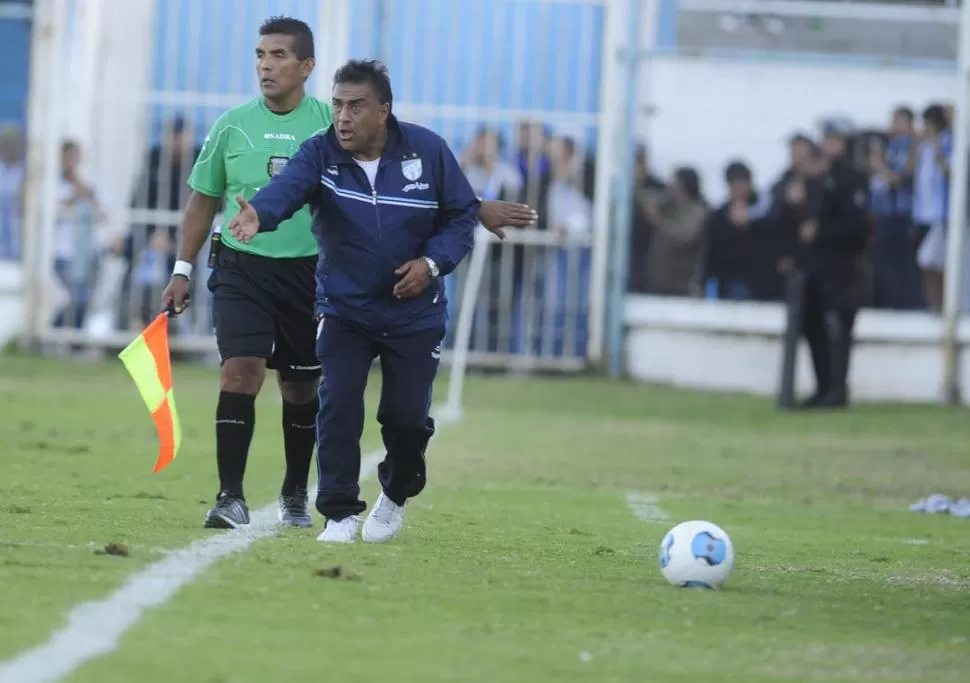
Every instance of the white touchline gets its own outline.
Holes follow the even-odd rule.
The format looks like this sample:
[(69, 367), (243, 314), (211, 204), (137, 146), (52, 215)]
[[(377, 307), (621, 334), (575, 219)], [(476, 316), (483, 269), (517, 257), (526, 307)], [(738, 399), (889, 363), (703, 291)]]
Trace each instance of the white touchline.
[[(123, 635), (140, 621), (146, 610), (166, 603), (183, 587), (189, 584), (221, 559), (246, 550), (255, 542), (273, 535), (278, 531), (276, 502), (253, 512), (249, 528), (234, 530), (199, 540), (180, 550), (173, 551), (164, 559), (149, 566), (132, 576), (118, 589), (104, 599), (75, 605), (67, 615), (67, 623), (53, 633), (45, 643), (24, 651), (12, 659), (0, 664), (0, 683), (51, 683), (61, 680), (94, 658), (116, 651)], [(384, 450), (368, 454), (362, 461), (361, 480), (370, 479), (376, 472), (376, 466), (384, 458)], [(438, 426), (454, 421), (458, 415), (443, 413), (435, 416)]]
[(669, 514), (658, 505), (658, 497), (636, 492), (631, 492), (626, 495), (626, 500), (628, 505), (635, 516), (642, 521), (647, 522), (662, 522), (670, 519)]

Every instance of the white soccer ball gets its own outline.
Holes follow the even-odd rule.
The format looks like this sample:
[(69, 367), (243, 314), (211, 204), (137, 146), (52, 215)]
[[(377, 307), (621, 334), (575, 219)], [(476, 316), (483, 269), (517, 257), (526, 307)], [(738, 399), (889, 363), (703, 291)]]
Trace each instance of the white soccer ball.
[(659, 549), (659, 564), (661, 572), (668, 582), (676, 586), (717, 589), (725, 583), (732, 572), (734, 563), (734, 554), (733, 545), (728, 535), (722, 528), (708, 521), (695, 520), (682, 522), (674, 527), (664, 536)]

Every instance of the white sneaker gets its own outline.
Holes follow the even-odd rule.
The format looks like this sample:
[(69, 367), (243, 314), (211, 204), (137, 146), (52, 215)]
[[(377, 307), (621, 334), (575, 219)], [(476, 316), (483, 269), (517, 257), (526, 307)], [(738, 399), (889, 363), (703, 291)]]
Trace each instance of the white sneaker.
[(332, 520), (327, 520), (324, 530), (317, 538), (317, 541), (331, 543), (355, 543), (360, 523), (360, 516), (351, 516), (338, 521)]
[(364, 523), (362, 533), (362, 539), (369, 543), (386, 543), (396, 537), (402, 528), (405, 508), (391, 501), (382, 491), (378, 499)]

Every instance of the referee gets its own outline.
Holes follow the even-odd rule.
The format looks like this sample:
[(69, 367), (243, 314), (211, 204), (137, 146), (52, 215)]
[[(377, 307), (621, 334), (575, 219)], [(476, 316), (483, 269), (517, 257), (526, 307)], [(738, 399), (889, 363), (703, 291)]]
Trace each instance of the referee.
[(378, 468), (382, 491), (362, 529), (363, 541), (384, 542), (393, 539), (402, 527), (405, 502), (422, 492), (426, 481), (425, 449), (435, 430), (429, 412), (447, 314), (443, 277), (452, 272), (472, 248), (480, 203), (445, 140), (423, 127), (398, 121), (392, 113), (392, 90), (386, 69), (377, 61), (350, 61), (335, 73), (333, 95), (335, 123), (327, 133), (305, 142), (283, 172), (261, 190), (228, 224), (234, 237), (250, 244), (269, 235), (285, 235), (297, 229), (282, 223), (309, 202), (315, 212), (313, 228), (322, 256), (318, 269), (316, 311), (319, 321), (316, 351), (323, 369), (317, 425), (319, 444), (317, 509), (328, 521), (318, 541), (341, 543), (355, 542), (365, 504), (360, 498), (360, 438), (364, 424), (364, 391), (373, 359), (381, 359), (382, 385), (378, 418), (387, 455)]
[[(205, 515), (206, 528), (235, 528), (250, 523), (242, 484), (255, 424), (255, 398), (263, 384), (267, 367), (276, 370), (283, 403), (282, 418), (286, 467), (279, 500), (279, 520), (285, 526), (312, 527), (307, 498), (308, 478), (316, 441), (315, 425), (320, 364), (316, 357), (313, 314), (317, 245), (310, 230), (311, 218), (308, 207), (298, 208), (277, 233), (263, 234), (244, 244), (228, 233), (215, 234), (210, 248), (212, 271), (208, 284), (213, 296), (213, 322), (221, 360), (220, 391), (216, 412), (216, 456), (220, 486), (215, 506)], [(189, 180), (191, 191), (181, 229), (179, 251), (172, 277), (162, 296), (162, 306), (180, 313), (187, 307), (195, 260), (209, 235), (220, 204), (225, 197), (224, 220), (230, 220), (239, 210), (238, 196), (249, 197), (283, 170), (302, 142), (328, 129), (332, 121), (330, 105), (307, 95), (304, 87), (315, 65), (313, 35), (306, 23), (289, 17), (274, 17), (261, 24), (255, 56), (261, 96), (222, 114), (212, 126)], [(503, 202), (487, 202), (478, 217), (488, 229), (502, 236), (501, 226), (531, 225), (535, 216), (528, 206)]]

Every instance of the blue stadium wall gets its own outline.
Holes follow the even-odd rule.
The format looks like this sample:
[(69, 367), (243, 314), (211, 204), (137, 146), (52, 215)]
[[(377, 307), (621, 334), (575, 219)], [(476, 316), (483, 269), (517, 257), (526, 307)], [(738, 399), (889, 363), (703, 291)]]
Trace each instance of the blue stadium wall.
[[(454, 108), (490, 107), (589, 114), (591, 119), (598, 110), (603, 9), (590, 4), (491, 0), (488, 4), (469, 0), (423, 0), (417, 13), (414, 0), (354, 0), (350, 43), (352, 57), (378, 57), (390, 66), (397, 101), (421, 105), (452, 106), (450, 118), (423, 117), (421, 122), (443, 132), (455, 146), (464, 144), (481, 122), (454, 115)], [(272, 0), (252, 4), (237, 0), (211, 0), (195, 5), (185, 0), (159, 0), (153, 88), (161, 92), (196, 91), (244, 96), (254, 93), (253, 51), (257, 27), (267, 14), (285, 14), (305, 19), (313, 29), (319, 46), (326, 42), (327, 28), (318, 25), (317, 0)], [(165, 120), (181, 112), (197, 123), (200, 135), (220, 112), (220, 106), (186, 108), (168, 104), (154, 106), (153, 137), (157, 137)], [(252, 26), (246, 40), (222, 38), (199, 31), (201, 26)], [(574, 78), (577, 73), (591, 74), (584, 82)], [(579, 131), (592, 139), (592, 129)], [(512, 122), (502, 126), (511, 134)], [(317, 73), (314, 79), (332, 76)], [(581, 65), (583, 57), (594, 62)], [(503, 18), (497, 25), (494, 15)]]
[[(598, 110), (603, 11), (594, 5), (510, 0), (422, 0), (427, 11), (414, 13), (414, 0), (354, 0), (351, 42), (352, 57), (381, 57), (391, 68), (397, 100), (416, 104), (523, 109), (594, 116)], [(256, 4), (240, 0), (158, 0), (158, 19), (153, 61), (153, 90), (163, 92), (190, 91), (244, 96), (253, 93), (252, 51), (256, 26), (269, 14), (287, 14), (307, 19), (321, 44), (326, 40), (326, 27), (318, 26), (318, 0), (265, 0)], [(0, 0), (0, 35), (7, 57), (0, 66), (0, 121), (25, 124), (30, 52), (30, 0)], [(153, 106), (153, 138), (158, 138), (163, 122), (180, 113), (195, 121), (200, 138), (223, 107), (188, 107), (160, 102)], [(429, 117), (424, 122), (445, 132), (456, 147), (466, 142), (480, 122), (462, 118)], [(676, 41), (676, 0), (662, 0), (658, 42), (668, 47)], [(252, 38), (235, 41), (214, 27), (254, 26)], [(491, 12), (501, 4), (503, 21), (497, 25)], [(593, 129), (586, 127), (587, 142), (593, 143)], [(581, 73), (590, 74), (582, 83), (572, 76)], [(511, 136), (512, 123), (501, 126)]]
[(30, 13), (31, 2), (0, 2), (0, 43), (4, 46), (5, 58), (0, 64), (0, 122), (24, 126), (26, 121), (26, 103), (28, 90), (31, 31)]

